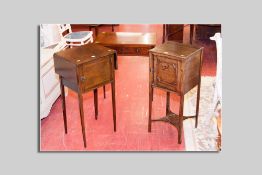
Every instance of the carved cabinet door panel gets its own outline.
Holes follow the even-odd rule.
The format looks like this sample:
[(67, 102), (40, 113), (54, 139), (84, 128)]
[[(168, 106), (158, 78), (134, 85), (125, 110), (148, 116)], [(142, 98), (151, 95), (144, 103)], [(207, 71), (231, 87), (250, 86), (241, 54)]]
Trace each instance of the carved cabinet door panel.
[(154, 66), (155, 68), (154, 81), (158, 86), (166, 88), (170, 90), (175, 91), (177, 90), (178, 82), (178, 62), (175, 60), (170, 59), (165, 57), (159, 56), (155, 56)]

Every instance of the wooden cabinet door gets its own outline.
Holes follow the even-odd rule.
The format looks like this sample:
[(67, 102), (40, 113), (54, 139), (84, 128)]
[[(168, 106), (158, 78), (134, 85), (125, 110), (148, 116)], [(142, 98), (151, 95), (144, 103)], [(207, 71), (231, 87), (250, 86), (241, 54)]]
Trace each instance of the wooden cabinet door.
[(170, 90), (175, 91), (177, 90), (178, 80), (178, 63), (176, 60), (172, 60), (172, 59), (160, 56), (155, 56), (154, 67), (155, 67), (154, 76), (154, 81), (158, 86), (169, 89)]
[(113, 80), (113, 76), (112, 72), (113, 64), (112, 60), (109, 56), (105, 58), (101, 58), (98, 60), (90, 63), (84, 64), (83, 64), (81, 68), (80, 77), (81, 87), (83, 92), (89, 91), (89, 90), (99, 86), (107, 82), (109, 82)]

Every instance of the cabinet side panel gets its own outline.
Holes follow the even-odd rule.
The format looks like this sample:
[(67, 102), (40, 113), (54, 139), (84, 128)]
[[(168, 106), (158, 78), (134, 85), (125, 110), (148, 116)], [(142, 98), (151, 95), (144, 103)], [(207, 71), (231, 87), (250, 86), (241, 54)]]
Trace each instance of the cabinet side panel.
[(200, 77), (200, 73), (199, 71), (201, 64), (201, 52), (199, 52), (193, 55), (189, 58), (183, 63), (184, 65), (184, 85), (183, 90), (184, 88), (184, 93), (186, 93), (196, 86), (199, 82)]

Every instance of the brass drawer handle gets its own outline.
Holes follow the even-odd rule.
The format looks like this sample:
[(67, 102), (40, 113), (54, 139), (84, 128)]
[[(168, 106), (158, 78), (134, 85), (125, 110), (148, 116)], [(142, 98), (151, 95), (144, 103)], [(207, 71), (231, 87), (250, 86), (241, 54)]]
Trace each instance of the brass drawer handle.
[(160, 77), (157, 77), (157, 79), (160, 83), (161, 80)]
[(136, 48), (136, 53), (139, 53), (140, 49), (138, 48)]
[(86, 79), (86, 77), (85, 76), (81, 76), (80, 79), (81, 81), (85, 81)]

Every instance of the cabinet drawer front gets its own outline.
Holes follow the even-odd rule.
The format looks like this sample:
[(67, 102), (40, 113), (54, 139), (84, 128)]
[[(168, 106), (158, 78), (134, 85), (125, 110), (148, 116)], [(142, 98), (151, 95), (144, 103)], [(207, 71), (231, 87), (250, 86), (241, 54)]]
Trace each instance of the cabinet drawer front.
[(169, 59), (164, 57), (156, 57), (154, 66), (156, 70), (155, 69), (154, 78), (154, 82), (158, 85), (165, 88), (175, 91), (177, 90), (178, 76), (178, 62), (174, 60)]
[(113, 47), (111, 48), (117, 51), (117, 54), (122, 55), (139, 55), (137, 56), (142, 55), (147, 56), (149, 53), (149, 49), (151, 48), (145, 47)]
[(101, 59), (94, 61), (96, 62), (89, 63), (82, 65), (82, 73), (80, 73), (79, 81), (81, 82), (82, 91), (84, 91), (84, 92), (94, 88), (102, 85), (112, 80), (113, 80), (113, 76), (112, 71), (113, 71), (112, 66), (112, 62), (110, 57), (105, 57), (107, 58), (99, 58)]

